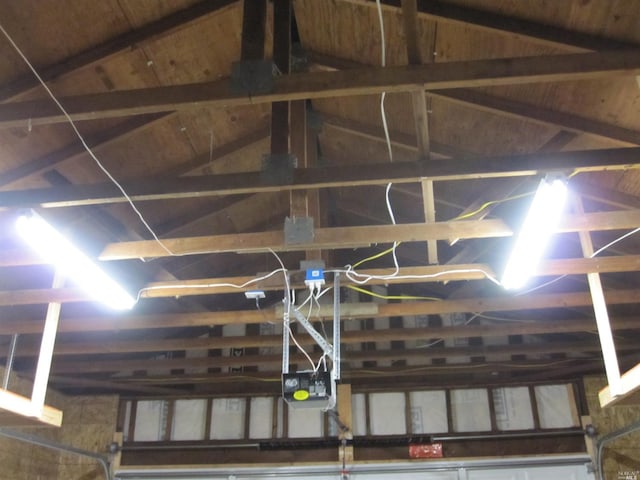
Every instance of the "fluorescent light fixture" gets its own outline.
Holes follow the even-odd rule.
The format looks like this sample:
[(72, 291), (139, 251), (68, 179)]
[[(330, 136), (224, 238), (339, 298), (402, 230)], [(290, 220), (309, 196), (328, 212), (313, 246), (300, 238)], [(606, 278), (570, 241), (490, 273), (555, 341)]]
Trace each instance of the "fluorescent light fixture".
[(46, 261), (54, 265), (68, 278), (75, 282), (95, 299), (115, 309), (122, 310), (131, 309), (136, 302), (127, 292), (105, 273), (91, 260), (73, 245), (41, 217), (33, 211), (17, 218), (16, 228), (23, 239)]
[(562, 177), (546, 177), (541, 181), (525, 220), (512, 251), (501, 281), (504, 288), (509, 289), (520, 289), (534, 273), (540, 260), (543, 255), (551, 236), (555, 232), (561, 217), (567, 196), (567, 187), (566, 180)]

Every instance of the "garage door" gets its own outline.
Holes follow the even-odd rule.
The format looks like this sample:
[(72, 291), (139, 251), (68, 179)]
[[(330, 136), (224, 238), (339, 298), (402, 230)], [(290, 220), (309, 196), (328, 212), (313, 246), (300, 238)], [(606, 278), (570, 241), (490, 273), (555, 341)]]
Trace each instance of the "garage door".
[[(582, 455), (554, 456), (464, 461), (441, 461), (371, 464), (356, 464), (348, 467), (347, 480), (379, 480), (393, 478), (393, 480), (572, 480), (595, 480), (595, 476), (588, 469), (589, 458)], [(330, 465), (277, 467), (227, 468), (207, 469), (203, 468), (184, 470), (136, 468), (123, 469), (115, 475), (117, 480), (185, 480), (198, 479), (221, 480), (271, 480), (283, 478), (292, 479), (332, 480), (341, 479), (340, 466)]]

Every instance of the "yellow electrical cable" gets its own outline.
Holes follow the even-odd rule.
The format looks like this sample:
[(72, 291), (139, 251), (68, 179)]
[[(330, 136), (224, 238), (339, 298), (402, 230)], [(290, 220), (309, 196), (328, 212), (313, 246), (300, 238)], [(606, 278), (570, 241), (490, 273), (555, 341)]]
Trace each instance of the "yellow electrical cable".
[(419, 296), (397, 295), (386, 295), (378, 294), (374, 292), (352, 285), (348, 285), (347, 288), (351, 289), (358, 292), (369, 295), (373, 297), (388, 300), (420, 300), (441, 301), (442, 299), (435, 297)]
[(534, 194), (534, 192), (525, 193), (505, 198), (501, 200), (497, 200), (489, 201), (485, 203), (477, 209), (475, 211), (460, 215), (450, 220), (451, 221), (456, 221), (461, 220), (472, 217), (476, 215), (484, 210), (490, 206), (495, 204), (499, 204), (504, 202), (526, 197)]
[(363, 264), (369, 261), (374, 260), (390, 253), (393, 252), (394, 248), (398, 248), (396, 247), (400, 245), (400, 243), (397, 243), (395, 247), (391, 247), (386, 250), (383, 251), (364, 259), (359, 261), (352, 266), (353, 270), (354, 269)]
[[(501, 200), (494, 200), (486, 202), (474, 211), (460, 215), (449, 220), (450, 221), (458, 221), (473, 217), (492, 205), (498, 204), (526, 197), (534, 194), (536, 192), (528, 192), (526, 193), (520, 194), (508, 197)], [(391, 247), (383, 251), (359, 261), (351, 267), (354, 269), (367, 262), (377, 259), (390, 253), (401, 244), (397, 243), (395, 247)], [(569, 178), (581, 172), (578, 171), (574, 171), (568, 178)]]

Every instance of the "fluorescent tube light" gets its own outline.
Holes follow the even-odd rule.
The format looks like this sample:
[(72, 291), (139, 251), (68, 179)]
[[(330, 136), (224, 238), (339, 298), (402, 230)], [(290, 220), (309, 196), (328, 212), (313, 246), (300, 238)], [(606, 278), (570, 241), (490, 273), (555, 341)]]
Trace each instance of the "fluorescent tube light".
[(127, 292), (105, 273), (92, 261), (65, 238), (41, 217), (33, 211), (25, 215), (21, 215), (17, 220), (16, 228), (23, 239), (46, 261), (54, 265), (68, 278), (75, 282), (95, 299), (115, 309), (124, 310), (134, 307), (135, 301)]
[(555, 231), (560, 220), (567, 197), (567, 187), (565, 179), (556, 176), (546, 178), (541, 181), (511, 254), (502, 278), (502, 284), (505, 289), (520, 289), (534, 273), (540, 260), (543, 255), (551, 236)]

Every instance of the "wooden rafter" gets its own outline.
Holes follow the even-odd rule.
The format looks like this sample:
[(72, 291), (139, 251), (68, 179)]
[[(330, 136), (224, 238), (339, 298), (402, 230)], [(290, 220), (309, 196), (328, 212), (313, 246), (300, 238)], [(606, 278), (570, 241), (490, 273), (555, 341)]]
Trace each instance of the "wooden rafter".
[[(562, 294), (538, 294), (527, 297), (498, 297), (457, 299), (434, 302), (416, 302), (397, 304), (365, 304), (345, 305), (345, 312), (349, 312), (350, 318), (386, 317), (408, 315), (436, 315), (443, 314), (487, 311), (499, 312), (556, 308), (570, 308), (590, 305), (591, 299), (587, 292)], [(59, 328), (60, 333), (77, 332), (87, 332), (193, 327), (216, 325), (262, 323), (266, 317), (276, 320), (280, 317), (275, 309), (260, 311), (253, 310), (144, 315), (134, 315), (103, 317), (98, 316), (71, 318), (62, 317)], [(518, 323), (517, 334), (562, 333), (593, 330), (595, 326), (594, 320), (565, 320), (561, 322), (541, 323)], [(41, 322), (24, 319), (4, 321), (0, 326), (0, 334), (38, 334), (42, 329)], [(632, 304), (637, 302), (637, 290), (607, 291), (607, 300), (612, 304)], [(638, 325), (638, 317), (622, 318), (613, 319), (612, 325), (617, 329), (634, 328)], [(486, 327), (485, 334), (480, 334), (476, 326), (465, 335), (466, 330), (455, 330), (459, 336), (482, 336), (496, 333), (491, 327)], [(329, 312), (322, 311), (322, 315), (330, 316)], [(501, 330), (500, 335), (512, 334)]]
[(469, 89), (458, 89), (456, 90), (442, 90), (432, 93), (435, 97), (487, 112), (549, 126), (555, 126), (560, 127), (564, 130), (577, 133), (584, 133), (614, 140), (630, 145), (640, 145), (640, 132), (565, 112), (558, 111), (523, 103), (510, 99), (502, 98)]
[[(425, 89), (419, 89), (411, 92), (414, 119), (419, 157), (423, 161), (429, 161), (431, 155), (429, 125), (429, 119)], [(420, 48), (417, 33), (417, 0), (402, 0), (402, 6), (408, 63), (412, 65), (418, 65), (422, 63)], [(424, 217), (426, 222), (435, 222), (436, 216), (433, 186), (433, 181), (425, 179), (421, 181)], [(438, 264), (437, 242), (430, 239), (427, 243), (427, 259), (430, 264)], [(432, 44), (426, 47), (433, 49)]]
[[(374, 330), (345, 331), (342, 336), (342, 343), (381, 342), (403, 340), (426, 340), (436, 338), (448, 339), (459, 337), (481, 337), (501, 335), (517, 335), (551, 333), (565, 333), (591, 331), (596, 327), (593, 319), (556, 322), (506, 323), (497, 328), (493, 325), (473, 325), (431, 328), (398, 328)], [(114, 354), (136, 352), (159, 352), (229, 348), (280, 347), (282, 340), (281, 335), (248, 335), (201, 338), (179, 338), (144, 340), (101, 340), (57, 343), (54, 355)], [(538, 310), (589, 305), (591, 300), (588, 293), (552, 294), (515, 298), (479, 298), (382, 305), (377, 316), (420, 315), (475, 311), (507, 311), (525, 309)], [(637, 303), (638, 290), (609, 292), (610, 304)], [(38, 355), (38, 344), (22, 342), (16, 357), (26, 357)], [(613, 328), (632, 328), (637, 326), (638, 318), (623, 318), (612, 321)], [(306, 345), (313, 344), (314, 340), (305, 334), (296, 337), (300, 343)], [(269, 312), (274, 320), (278, 318), (274, 310)], [(260, 323), (265, 320), (254, 319), (254, 323)], [(0, 352), (6, 355), (6, 346)]]
[[(193, 22), (236, 3), (239, 0), (203, 0), (191, 6), (150, 23), (139, 28), (107, 40), (101, 44), (90, 48), (60, 62), (40, 68), (38, 73), (45, 82), (51, 81), (104, 61), (118, 54), (134, 48), (140, 48), (171, 34)], [(4, 101), (23, 94), (39, 86), (37, 79), (29, 71), (29, 73), (0, 88), (0, 100)]]
[[(608, 273), (637, 271), (640, 267), (640, 256), (635, 255), (586, 258), (545, 260), (538, 269), (536, 275), (540, 276), (589, 274), (593, 272)], [(164, 281), (150, 283), (144, 286), (141, 293), (141, 298), (154, 298), (183, 297), (197, 295), (207, 295), (239, 292), (237, 288), (214, 285), (228, 284), (241, 285), (254, 277), (225, 277), (223, 278), (189, 279), (173, 280), (169, 278)], [(400, 269), (400, 275), (425, 276), (423, 278), (372, 280), (369, 285), (441, 282), (467, 280), (482, 280), (487, 277), (483, 272), (493, 274), (490, 266), (478, 263), (456, 264), (449, 263), (442, 266), (414, 267), (404, 267)], [(48, 303), (52, 301), (67, 303), (90, 301), (90, 297), (80, 288), (65, 288), (63, 289), (36, 289), (0, 291), (0, 305), (14, 305)], [(0, 325), (0, 334), (26, 333), (25, 328), (32, 332), (36, 326), (6, 321)], [(262, 282), (257, 285), (264, 290), (280, 290), (284, 288), (282, 280), (276, 278), (267, 282)], [(384, 275), (389, 272), (379, 269), (373, 269), (360, 272), (367, 275)], [(304, 288), (304, 283), (293, 281), (292, 285), (296, 288)], [(433, 278), (428, 275), (438, 275)]]
[[(489, 383), (495, 383), (495, 374), (503, 372), (524, 371), (535, 372), (548, 369), (550, 360), (538, 360), (514, 361), (507, 363), (498, 361), (464, 365), (456, 364), (445, 365), (435, 364), (420, 366), (418, 374), (415, 368), (397, 367), (344, 370), (341, 381), (352, 384), (367, 385), (370, 389), (372, 384), (392, 386), (397, 389), (410, 385), (433, 386), (440, 387), (444, 384), (468, 387), (471, 384), (485, 385)], [(170, 375), (118, 376), (118, 382), (130, 382), (135, 384), (164, 385), (198, 384), (211, 386), (215, 385), (216, 393), (231, 394), (254, 395), (268, 391), (278, 395), (278, 386), (276, 382), (280, 379), (281, 373), (276, 369), (269, 372), (254, 372), (242, 382), (238, 382), (237, 376), (224, 373)], [(575, 378), (577, 374), (599, 371), (597, 361), (581, 359), (567, 359), (551, 363), (576, 366), (570, 378)], [(578, 449), (583, 448), (583, 439), (579, 438), (580, 442)], [(476, 377), (476, 381), (470, 381), (471, 374)], [(271, 388), (264, 386), (265, 382), (271, 383)], [(525, 450), (531, 454), (531, 447), (527, 446)], [(495, 453), (495, 449), (486, 451)]]
[[(481, 356), (499, 356), (516, 354), (531, 355), (546, 355), (563, 352), (580, 353), (589, 353), (598, 352), (599, 346), (594, 342), (546, 342), (538, 344), (515, 345), (450, 347), (434, 349), (408, 349), (401, 351), (387, 350), (365, 351), (350, 351), (345, 361), (350, 362), (383, 360), (412, 359), (428, 362), (436, 358), (446, 358)], [(80, 362), (65, 360), (57, 360), (52, 370), (56, 374), (95, 373), (138, 370), (151, 371), (164, 371), (181, 368), (212, 368), (260, 365), (273, 368), (281, 365), (282, 355), (255, 355), (240, 357), (215, 357), (168, 359), (114, 360), (98, 360), (90, 362)], [(621, 351), (632, 351), (637, 346), (632, 342), (625, 342), (619, 346)], [(302, 354), (290, 356), (293, 363), (303, 364), (306, 360)]]
[[(307, 244), (285, 244), (283, 231), (269, 231), (263, 232), (163, 239), (164, 246), (170, 249), (173, 254), (187, 254), (232, 252), (245, 253), (263, 252), (272, 249), (276, 251), (301, 251), (320, 248), (334, 249), (360, 247), (378, 243), (425, 241), (429, 239), (445, 240), (449, 238), (485, 238), (510, 237), (514, 231), (501, 220), (494, 219), (475, 221), (454, 221), (446, 222), (348, 227), (316, 228), (314, 242)], [(565, 232), (631, 229), (640, 224), (640, 210), (624, 210), (619, 211), (586, 213), (582, 215), (567, 215), (558, 228), (557, 232)], [(157, 241), (135, 241), (108, 244), (97, 257), (101, 260), (114, 260), (165, 257), (170, 255)], [(11, 266), (42, 263), (35, 256), (13, 251), (0, 251), (0, 266)]]
[[(385, 185), (390, 182), (397, 183), (417, 183), (426, 178), (437, 181), (536, 175), (550, 171), (581, 171), (624, 170), (637, 167), (640, 148), (623, 148), (619, 149), (591, 150), (575, 152), (571, 151), (540, 154), (517, 155), (506, 157), (492, 157), (480, 159), (460, 159), (444, 162), (401, 162), (302, 169), (295, 170), (291, 182), (283, 180), (267, 184), (259, 172), (177, 178), (155, 178), (121, 183), (133, 201), (141, 201), (280, 191), (284, 189), (295, 190), (348, 186)], [(126, 202), (126, 200), (112, 183), (103, 183), (63, 188), (0, 192), (0, 208), (35, 206), (50, 208)]]
[[(381, 128), (366, 124), (350, 119), (323, 113), (319, 115), (322, 120), (324, 127), (341, 131), (351, 135), (356, 135), (372, 141), (381, 142), (385, 142), (384, 134)], [(456, 146), (446, 144), (430, 139), (430, 149), (432, 154), (444, 157), (462, 157), (469, 158), (474, 157), (473, 153)], [(413, 134), (409, 134), (390, 128), (389, 133), (392, 146), (418, 151), (417, 142), (417, 137)]]
[[(490, 113), (549, 126), (558, 127), (569, 132), (590, 134), (613, 140), (630, 145), (640, 145), (640, 133), (630, 129), (573, 114), (524, 103), (511, 99), (499, 97), (471, 89), (461, 88), (429, 91), (431, 96)], [(363, 64), (313, 52), (308, 52), (309, 60), (323, 68), (342, 70), (364, 68)], [(395, 136), (399, 139), (406, 138), (406, 134)], [(408, 141), (402, 141), (408, 145), (413, 145)]]
[[(613, 51), (594, 53), (452, 62), (413, 66), (375, 67), (359, 70), (301, 73), (282, 76), (274, 79), (273, 93), (249, 95), (234, 92), (229, 80), (93, 94), (60, 98), (73, 120), (86, 120), (208, 107), (215, 108), (294, 100), (322, 98), (410, 91), (419, 87), (429, 90), (507, 85), (524, 83), (570, 81), (609, 78), (613, 75), (637, 75), (640, 71), (640, 55), (635, 51)], [(50, 101), (35, 100), (0, 105), (0, 127), (48, 124), (68, 121), (65, 117)]]
[[(560, 27), (533, 22), (525, 19), (502, 15), (498, 13), (453, 4), (437, 0), (418, 0), (417, 10), (419, 15), (432, 20), (465, 24), (498, 33), (533, 39), (541, 43), (558, 47), (570, 47), (574, 50), (583, 51), (589, 51), (636, 48), (637, 45), (616, 40), (580, 32), (567, 30)], [(382, 0), (383, 5), (387, 8), (399, 10), (402, 4), (402, 0)], [(346, 2), (375, 7), (375, 1), (369, 0), (342, 0)]]
[[(0, 175), (0, 187), (5, 187), (26, 177), (47, 171), (67, 161), (86, 155), (86, 149), (81, 143), (76, 141), (67, 145), (56, 151), (48, 153), (40, 157), (25, 163)], [(93, 150), (98, 151), (103, 148), (128, 139), (132, 136), (157, 124), (157, 122), (167, 118), (169, 114), (154, 114), (149, 116), (141, 116), (129, 119), (108, 130), (86, 138), (86, 142)]]

